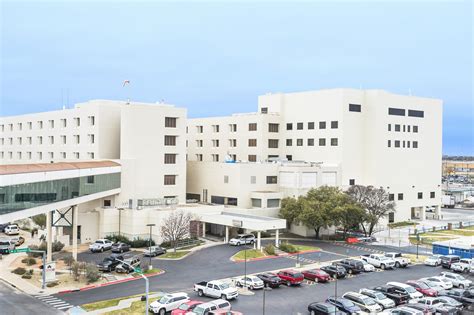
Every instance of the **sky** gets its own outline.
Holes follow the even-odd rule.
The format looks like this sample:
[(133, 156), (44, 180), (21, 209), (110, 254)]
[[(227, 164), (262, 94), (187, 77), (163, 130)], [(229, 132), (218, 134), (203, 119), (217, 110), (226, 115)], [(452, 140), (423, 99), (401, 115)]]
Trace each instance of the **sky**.
[[(128, 99), (149, 102), (163, 101), (188, 109), (188, 117), (203, 117), (257, 111), (257, 96), (270, 92), (290, 92), (340, 87), (387, 90), (396, 93), (438, 98), (444, 101), (443, 132), (443, 153), (453, 155), (474, 155), (473, 51), (473, 6), (471, 1), (304, 1), (106, 1), (41, 1), (1, 0), (0, 116), (6, 116), (59, 109), (92, 99)], [(122, 88), (123, 80), (131, 80), (130, 86)]]

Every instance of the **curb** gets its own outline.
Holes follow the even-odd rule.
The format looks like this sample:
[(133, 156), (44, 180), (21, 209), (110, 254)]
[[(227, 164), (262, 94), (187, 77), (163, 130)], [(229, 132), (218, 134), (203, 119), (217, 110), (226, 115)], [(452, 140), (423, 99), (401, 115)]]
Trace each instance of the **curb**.
[[(246, 261), (248, 262), (251, 261), (259, 261), (268, 259), (272, 259), (277, 258), (291, 256), (296, 255), (309, 253), (320, 252), (323, 250), (319, 249), (317, 250), (307, 250), (299, 252), (293, 253), (286, 253), (277, 255), (273, 255), (256, 258), (247, 259)], [(237, 263), (244, 262), (245, 262), (245, 259), (236, 259), (238, 260), (229, 259), (232, 261)]]
[[(113, 281), (101, 284), (93, 285), (88, 286), (77, 289), (73, 289), (61, 291), (60, 291), (55, 294), (64, 294), (76, 292), (85, 291), (101, 287), (104, 287), (116, 284), (128, 282), (143, 279), (140, 277), (129, 277), (131, 278), (127, 278)], [(144, 276), (148, 278), (160, 275), (165, 273), (164, 269), (160, 272), (152, 274), (150, 274)]]

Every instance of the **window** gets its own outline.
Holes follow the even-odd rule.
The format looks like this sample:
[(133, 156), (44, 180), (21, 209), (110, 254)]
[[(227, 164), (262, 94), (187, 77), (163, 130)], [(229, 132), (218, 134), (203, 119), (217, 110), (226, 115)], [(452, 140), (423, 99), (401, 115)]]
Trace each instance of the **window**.
[(391, 124), (388, 124), (388, 131), (391, 131)]
[(237, 161), (237, 157), (236, 154), (230, 154), (231, 160), (233, 161)]
[(249, 131), (257, 131), (257, 123), (249, 123)]
[(212, 146), (215, 147), (219, 147), (219, 140), (217, 139), (213, 139), (212, 142)]
[(50, 145), (54, 144), (54, 136), (48, 136), (49, 140), (49, 144), (52, 144)]
[(196, 140), (196, 146), (199, 147), (203, 147), (203, 140)]
[(27, 157), (30, 161), (32, 158), (32, 152), (27, 152)]
[(423, 199), (423, 193), (422, 192), (418, 192), (417, 196), (419, 200), (420, 199)]
[(326, 139), (324, 138), (320, 138), (319, 141), (319, 146), (326, 146)]
[(279, 132), (279, 124), (273, 123), (269, 123), (269, 127), (268, 131), (270, 132), (274, 132), (275, 133)]
[(75, 159), (79, 159), (80, 157), (80, 153), (78, 152), (73, 152), (73, 155)]
[(303, 130), (303, 124), (304, 123), (301, 122), (297, 123), (297, 130)]
[(403, 193), (398, 193), (398, 200), (403, 200)]
[(104, 200), (103, 201), (103, 207), (111, 207), (111, 200), (106, 200), (108, 199)]
[(62, 128), (66, 128), (67, 126), (67, 120), (65, 119), (60, 119), (60, 124)]
[(171, 154), (167, 153), (165, 154), (164, 155), (164, 163), (167, 164), (176, 164), (176, 154)]
[(326, 129), (326, 122), (325, 121), (321, 121), (320, 123), (319, 121), (319, 129)]
[(164, 139), (165, 146), (176, 146), (176, 137), (178, 136), (174, 136), (166, 135), (165, 134)]
[(430, 192), (430, 197), (431, 199), (435, 198), (435, 192)]
[(394, 212), (390, 212), (388, 217), (389, 223), (394, 223), (395, 219), (394, 221)]
[(75, 135), (73, 136), (75, 140), (75, 143), (78, 144), (80, 143), (80, 135)]
[(286, 126), (286, 130), (292, 130), (293, 128), (293, 124), (291, 123), (287, 123)]
[(230, 124), (229, 127), (230, 128), (230, 132), (237, 132), (237, 124)]
[(312, 138), (308, 138), (307, 141), (307, 145), (310, 146), (314, 146), (314, 139)]
[(395, 125), (395, 130), (396, 132), (400, 132), (400, 125), (398, 124)]
[(203, 133), (203, 126), (196, 126), (197, 133)]
[(229, 146), (232, 147), (237, 147), (237, 139), (229, 139)]
[(176, 183), (176, 175), (164, 175), (164, 185), (175, 185)]
[(403, 148), (405, 148), (406, 144), (405, 140), (403, 140), (402, 145)]
[(17, 159), (21, 160), (22, 158), (22, 152), (17, 152)]
[(410, 143), (412, 142), (408, 141), (407, 142), (407, 148), (410, 148)]
[(196, 160), (199, 161), (203, 161), (203, 155), (201, 154), (196, 154)]
[(280, 206), (280, 199), (268, 199), (267, 202), (267, 208), (276, 208)]
[(292, 146), (292, 139), (286, 139), (286, 146)]
[(27, 137), (27, 144), (31, 145), (32, 143), (32, 137)]
[(54, 120), (49, 120), (49, 126), (52, 130), (54, 127)]
[(352, 185), (350, 186), (355, 185), (355, 179), (350, 179), (349, 181), (349, 185)]
[(268, 147), (271, 148), (278, 148), (278, 144), (279, 140), (277, 139), (269, 139), (268, 142)]
[(21, 123), (17, 123), (18, 130), (20, 130), (21, 132), (22, 128), (22, 123), (20, 122)]
[(93, 134), (89, 134), (88, 136), (89, 142), (90, 144), (94, 144), (95, 142), (95, 135)]
[(248, 139), (248, 146), (251, 147), (256, 147), (257, 145), (257, 139)]
[(251, 198), (252, 207), (255, 208), (261, 208), (262, 204), (262, 200), (260, 199), (255, 198)]
[(76, 127), (80, 127), (80, 119), (81, 118), (77, 117), (75, 118), (74, 119), (75, 125)]
[(175, 117), (165, 117), (165, 127), (170, 128), (176, 128), (177, 126), (177, 118)]
[(391, 147), (391, 140), (388, 140), (388, 147)]
[(214, 133), (218, 133), (219, 131), (219, 125), (212, 125), (212, 128)]
[(277, 176), (267, 176), (266, 179), (266, 183), (269, 184), (277, 184)]
[(38, 136), (37, 138), (38, 140), (38, 144), (40, 144), (40, 146), (43, 142), (43, 140), (42, 136)]
[(60, 152), (60, 155), (62, 159), (66, 159), (66, 152)]
[(337, 129), (338, 127), (338, 121), (331, 121), (331, 129)]
[(89, 184), (94, 184), (94, 176), (87, 176), (87, 180), (86, 183)]
[(338, 138), (331, 138), (331, 146), (338, 146)]
[[(38, 160), (42, 160), (43, 158), (42, 152), (37, 152)], [(10, 157), (11, 159), (11, 155), (10, 153)]]
[(262, 107), (261, 110), (262, 115), (263, 114), (267, 114), (268, 112), (268, 108), (266, 107)]
[(219, 162), (219, 154), (212, 154), (212, 158), (213, 162)]
[(256, 162), (257, 158), (256, 155), (248, 155), (248, 161), (251, 162)]
[(395, 108), (388, 108), (388, 114), (391, 115), (401, 116), (405, 116), (405, 109)]
[(417, 141), (413, 141), (412, 146), (414, 148), (418, 148), (418, 142)]
[(93, 152), (88, 152), (88, 158), (92, 160), (93, 159), (95, 158), (95, 153)]
[(5, 144), (4, 138), (0, 138), (0, 144), (3, 145), (4, 145), (4, 142)]
[(30, 130), (32, 130), (32, 122), (27, 122), (28, 128)]
[(38, 128), (39, 129), (43, 129), (43, 121), (39, 121), (37, 122)]
[(89, 124), (90, 126), (94, 126), (95, 124), (95, 116), (88, 116)]
[(229, 183), (229, 176), (228, 175), (224, 175), (224, 183), (227, 183), (225, 184)]
[(11, 122), (9, 125), (9, 130), (12, 131), (13, 131), (13, 125)]
[(349, 111), (354, 112), (361, 112), (361, 105), (359, 104), (349, 104)]
[(394, 194), (389, 194), (389, 201), (394, 201)]
[(418, 126), (417, 125), (413, 125), (413, 133), (418, 133)]
[(395, 140), (395, 147), (398, 148), (400, 147), (400, 141), (399, 140)]
[(303, 139), (297, 139), (297, 146), (302, 146), (303, 144)]
[(408, 116), (412, 117), (416, 117), (423, 118), (424, 116), (424, 111), (414, 110), (408, 110)]
[(62, 144), (66, 144), (66, 135), (61, 135), (60, 138), (61, 138), (61, 142)]

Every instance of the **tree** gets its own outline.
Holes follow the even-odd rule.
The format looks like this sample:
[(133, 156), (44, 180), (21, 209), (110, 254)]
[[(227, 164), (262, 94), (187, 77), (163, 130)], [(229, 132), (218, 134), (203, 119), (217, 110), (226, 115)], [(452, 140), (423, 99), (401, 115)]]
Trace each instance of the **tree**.
[(43, 228), (46, 226), (46, 214), (39, 214), (35, 216), (34, 216), (31, 218), (35, 224)]
[(372, 186), (367, 186), (353, 185), (346, 191), (353, 201), (360, 205), (366, 212), (366, 216), (365, 221), (368, 226), (362, 225), (363, 228), (366, 235), (370, 236), (373, 234), (375, 226), (377, 225), (381, 218), (387, 217), (389, 213), (395, 211), (395, 203), (389, 200), (389, 194), (382, 188), (376, 188)]
[(170, 243), (176, 253), (176, 248), (179, 241), (183, 239), (189, 235), (190, 225), (193, 218), (191, 214), (180, 210), (173, 212), (165, 219), (161, 228), (161, 233), (164, 240)]
[(291, 228), (291, 224), (296, 222), (297, 220), (298, 222), (298, 216), (301, 214), (302, 210), (302, 205), (304, 198), (304, 197), (293, 198), (291, 197), (287, 197), (283, 199), (282, 198), (281, 210), (280, 208), (279, 216), (287, 221), (287, 226)]
[(361, 224), (362, 226), (366, 218), (366, 211), (358, 204), (349, 199), (348, 195), (346, 198), (346, 202), (340, 206), (335, 210), (335, 215), (338, 225), (342, 227), (343, 233), (343, 237), (346, 238), (347, 231), (354, 230), (358, 230)]

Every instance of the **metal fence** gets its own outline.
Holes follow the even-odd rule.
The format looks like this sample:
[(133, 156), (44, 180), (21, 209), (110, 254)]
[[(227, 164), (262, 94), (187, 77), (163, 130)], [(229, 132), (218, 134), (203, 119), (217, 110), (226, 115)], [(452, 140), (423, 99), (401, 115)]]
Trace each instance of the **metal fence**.
[(448, 223), (445, 225), (432, 227), (428, 228), (424, 227), (409, 229), (409, 235), (424, 234), (422, 233), (441, 231), (456, 229), (460, 229), (468, 227), (474, 226), (474, 221), (467, 221), (469, 222)]

